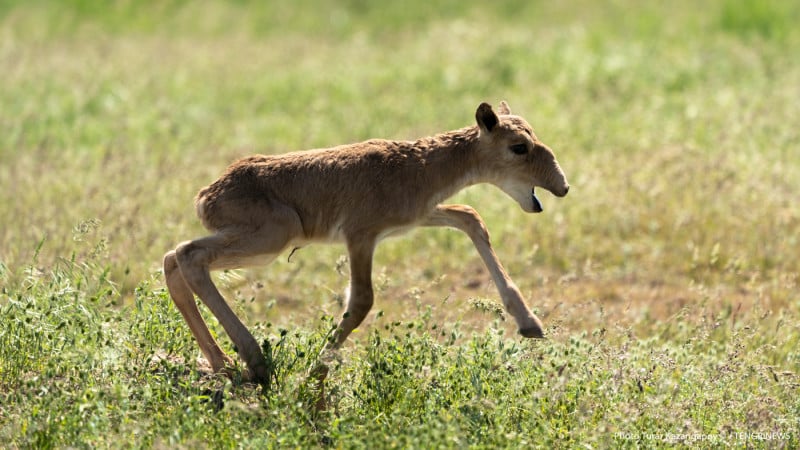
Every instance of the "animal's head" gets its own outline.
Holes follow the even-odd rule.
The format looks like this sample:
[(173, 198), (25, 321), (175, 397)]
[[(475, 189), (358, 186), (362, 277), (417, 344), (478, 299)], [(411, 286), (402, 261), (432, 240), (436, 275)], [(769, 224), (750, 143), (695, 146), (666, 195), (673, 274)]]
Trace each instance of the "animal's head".
[(525, 212), (542, 212), (542, 206), (535, 194), (535, 187), (542, 187), (560, 198), (567, 194), (570, 186), (552, 150), (539, 140), (526, 120), (519, 116), (512, 115), (507, 103), (502, 101), (498, 109), (499, 116), (488, 103), (480, 104), (475, 114), (480, 133), (479, 138), (480, 153), (485, 156), (483, 160), (486, 180), (495, 185), (519, 203)]

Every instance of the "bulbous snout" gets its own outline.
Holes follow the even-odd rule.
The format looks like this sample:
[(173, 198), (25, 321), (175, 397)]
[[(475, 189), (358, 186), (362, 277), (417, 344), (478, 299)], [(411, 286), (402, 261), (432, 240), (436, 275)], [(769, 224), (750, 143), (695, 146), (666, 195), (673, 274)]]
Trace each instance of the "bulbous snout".
[(570, 189), (570, 186), (564, 173), (560, 166), (559, 166), (557, 162), (550, 173), (549, 181), (546, 188), (554, 195), (558, 197), (562, 197), (566, 196)]
[(554, 195), (558, 197), (565, 197), (569, 191), (570, 187), (565, 174), (559, 163), (556, 159), (555, 155), (552, 150), (545, 146), (541, 146), (546, 150), (546, 153), (549, 157), (547, 163), (543, 165), (542, 177), (540, 179), (544, 180), (543, 187), (549, 191)]

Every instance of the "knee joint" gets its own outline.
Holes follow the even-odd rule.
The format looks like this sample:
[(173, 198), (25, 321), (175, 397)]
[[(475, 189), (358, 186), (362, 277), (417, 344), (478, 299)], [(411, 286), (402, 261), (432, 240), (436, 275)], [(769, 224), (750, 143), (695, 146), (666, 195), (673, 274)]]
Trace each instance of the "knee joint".
[(164, 255), (163, 262), (163, 268), (165, 275), (168, 275), (174, 271), (178, 266), (175, 250), (172, 250)]
[(467, 223), (469, 234), (478, 238), (485, 241), (489, 241), (490, 237), (488, 229), (484, 223), (476, 213), (469, 216)]
[(374, 294), (371, 286), (368, 286), (354, 289), (352, 285), (348, 291), (347, 307), (347, 311), (352, 314), (358, 315), (365, 314), (371, 309), (374, 303)]
[(190, 241), (178, 245), (174, 252), (178, 265), (182, 267), (187, 267), (199, 265), (203, 265), (202, 261), (199, 260), (199, 254), (201, 249), (195, 245)]

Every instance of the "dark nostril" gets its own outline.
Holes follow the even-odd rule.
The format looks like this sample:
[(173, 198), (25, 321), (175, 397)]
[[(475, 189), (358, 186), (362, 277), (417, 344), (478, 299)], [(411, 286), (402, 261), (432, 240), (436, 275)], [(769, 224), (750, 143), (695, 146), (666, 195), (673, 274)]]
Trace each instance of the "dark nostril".
[(564, 194), (565, 195), (569, 192), (570, 188), (570, 186), (568, 185), (565, 187)]

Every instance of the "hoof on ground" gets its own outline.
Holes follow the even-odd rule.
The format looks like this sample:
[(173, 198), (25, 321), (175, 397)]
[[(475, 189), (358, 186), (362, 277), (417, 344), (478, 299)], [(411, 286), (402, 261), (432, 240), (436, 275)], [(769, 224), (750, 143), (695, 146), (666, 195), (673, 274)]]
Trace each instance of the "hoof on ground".
[(535, 327), (531, 327), (519, 330), (519, 333), (523, 336), (527, 338), (544, 338), (544, 336), (542, 328), (537, 326), (533, 326)]

